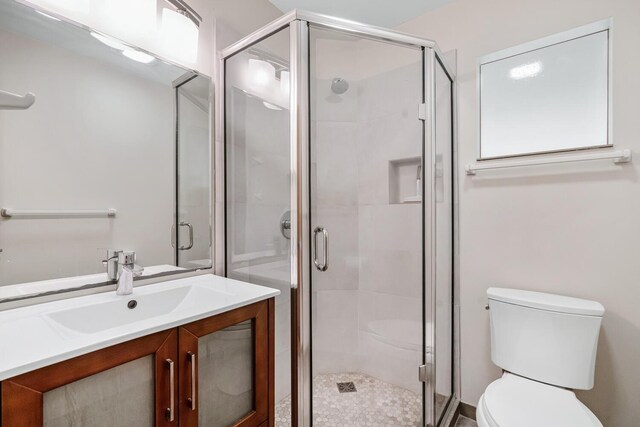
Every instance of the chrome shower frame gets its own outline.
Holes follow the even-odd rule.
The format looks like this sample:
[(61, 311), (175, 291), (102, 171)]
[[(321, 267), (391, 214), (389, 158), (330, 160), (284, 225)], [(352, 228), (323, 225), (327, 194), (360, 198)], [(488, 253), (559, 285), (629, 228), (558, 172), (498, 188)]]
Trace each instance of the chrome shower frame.
[[(309, 166), (309, 27), (334, 30), (365, 38), (422, 50), (424, 68), (423, 97), (426, 113), (423, 137), (424, 161), (423, 175), (424, 225), (424, 271), (429, 273), (424, 276), (424, 304), (431, 304), (426, 310), (431, 319), (425, 319), (432, 330), (425, 330), (423, 340), (435, 336), (435, 240), (429, 238), (435, 231), (434, 175), (424, 171), (435, 171), (435, 127), (433, 123), (435, 108), (435, 67), (440, 64), (452, 82), (453, 162), (454, 177), (453, 186), (454, 211), (453, 216), (454, 238), (453, 261), (454, 265), (453, 302), (453, 395), (440, 425), (445, 425), (453, 419), (459, 400), (460, 393), (458, 300), (458, 232), (457, 173), (456, 86), (455, 73), (446, 63), (440, 50), (434, 41), (387, 29), (301, 10), (293, 10), (221, 51), (218, 64), (217, 81), (215, 157), (216, 193), (221, 194), (226, 173), (224, 169), (225, 119), (225, 60), (284, 29), (289, 27), (290, 45), (290, 126), (291, 230), (292, 348), (292, 419), (296, 426), (311, 426), (311, 372), (310, 283), (311, 259), (310, 255), (309, 192), (310, 173)], [(435, 426), (435, 363), (428, 366), (425, 397), (429, 395), (424, 413), (424, 425)], [(223, 238), (216, 238), (216, 274), (225, 274), (225, 251)], [(216, 196), (216, 236), (224, 236), (224, 200)], [(435, 355), (435, 342), (431, 342), (432, 351)]]

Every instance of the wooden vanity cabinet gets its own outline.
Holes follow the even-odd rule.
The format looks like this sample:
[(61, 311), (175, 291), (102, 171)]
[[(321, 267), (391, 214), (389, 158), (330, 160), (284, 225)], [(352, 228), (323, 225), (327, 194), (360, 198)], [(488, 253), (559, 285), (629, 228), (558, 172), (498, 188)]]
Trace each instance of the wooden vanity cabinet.
[(270, 299), (239, 308), (214, 316), (83, 355), (5, 380), (1, 384), (1, 427), (73, 426), (199, 426), (274, 426), (274, 300)]

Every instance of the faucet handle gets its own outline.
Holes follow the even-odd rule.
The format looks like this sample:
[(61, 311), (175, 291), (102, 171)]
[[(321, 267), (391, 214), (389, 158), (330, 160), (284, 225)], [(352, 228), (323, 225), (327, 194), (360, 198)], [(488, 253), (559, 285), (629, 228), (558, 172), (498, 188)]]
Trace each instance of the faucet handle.
[(110, 261), (113, 261), (118, 259), (119, 255), (122, 251), (123, 250), (107, 249), (107, 251), (106, 258), (102, 260), (102, 264), (106, 267)]
[(131, 265), (135, 264), (136, 257), (136, 253), (133, 251), (120, 251), (117, 255), (118, 259), (118, 263), (121, 265)]

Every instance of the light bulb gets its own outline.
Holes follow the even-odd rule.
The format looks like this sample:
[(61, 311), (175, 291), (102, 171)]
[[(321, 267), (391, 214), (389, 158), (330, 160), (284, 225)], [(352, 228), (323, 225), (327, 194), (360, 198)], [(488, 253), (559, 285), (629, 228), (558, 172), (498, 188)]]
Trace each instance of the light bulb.
[(249, 77), (251, 85), (257, 88), (264, 88), (275, 82), (275, 67), (271, 64), (265, 61), (257, 59), (249, 59)]
[(161, 41), (163, 49), (167, 55), (186, 62), (195, 63), (197, 59), (199, 30), (193, 21), (180, 13), (164, 7), (162, 14)]

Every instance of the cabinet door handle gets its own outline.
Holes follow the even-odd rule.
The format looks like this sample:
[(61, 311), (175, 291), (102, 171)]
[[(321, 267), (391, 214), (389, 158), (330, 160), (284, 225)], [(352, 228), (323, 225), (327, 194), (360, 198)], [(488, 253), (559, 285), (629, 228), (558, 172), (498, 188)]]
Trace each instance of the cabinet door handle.
[(191, 367), (191, 396), (187, 400), (188, 403), (191, 410), (194, 411), (196, 410), (196, 354), (190, 351), (187, 352), (187, 353)]
[(175, 418), (175, 362), (171, 359), (166, 359), (166, 364), (167, 362), (169, 368), (169, 372), (170, 380), (169, 378), (170, 398), (170, 404), (166, 411), (166, 417), (169, 422), (173, 422)]

